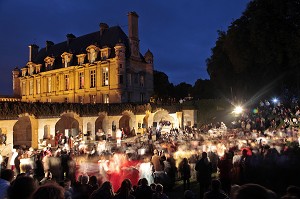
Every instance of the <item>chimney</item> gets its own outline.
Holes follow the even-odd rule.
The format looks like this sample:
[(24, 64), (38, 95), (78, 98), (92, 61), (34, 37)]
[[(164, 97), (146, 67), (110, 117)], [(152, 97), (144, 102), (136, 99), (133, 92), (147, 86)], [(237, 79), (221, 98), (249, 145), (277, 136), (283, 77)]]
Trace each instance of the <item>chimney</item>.
[(51, 41), (46, 41), (46, 52), (48, 52), (48, 50), (51, 49), (49, 48), (55, 44)]
[(31, 62), (36, 58), (38, 54), (39, 46), (35, 45), (37, 44), (33, 44), (28, 46), (29, 48), (29, 62)]
[(108, 24), (105, 23), (101, 23), (99, 24), (100, 28), (100, 36), (102, 36), (105, 30), (107, 30), (109, 28)]
[(129, 39), (131, 54), (132, 57), (139, 58), (140, 54), (139, 49), (139, 44), (138, 27), (138, 17), (139, 17), (136, 12), (129, 12), (128, 15), (128, 23)]
[(76, 38), (76, 36), (70, 33), (71, 34), (67, 34), (66, 36), (67, 38), (67, 42), (68, 48), (69, 46), (72, 41), (72, 40)]
[(128, 18), (129, 38), (136, 38), (138, 41), (139, 36), (138, 38), (138, 17), (139, 17), (136, 12), (129, 12), (128, 14)]

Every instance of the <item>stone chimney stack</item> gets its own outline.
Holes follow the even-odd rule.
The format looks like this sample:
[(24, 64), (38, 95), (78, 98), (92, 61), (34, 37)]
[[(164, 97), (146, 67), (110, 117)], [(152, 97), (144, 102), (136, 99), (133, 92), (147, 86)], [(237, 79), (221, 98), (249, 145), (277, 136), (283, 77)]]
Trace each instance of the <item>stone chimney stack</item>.
[(55, 44), (51, 41), (46, 41), (46, 52), (48, 52), (48, 50), (51, 49), (49, 48)]
[(104, 23), (100, 23), (99, 25), (100, 29), (100, 37), (103, 35), (104, 31), (108, 29), (109, 28), (108, 24)]
[(139, 17), (136, 12), (129, 12), (128, 15), (128, 23), (129, 39), (130, 47), (131, 57), (134, 58), (140, 58), (139, 44), (138, 27), (138, 17)]
[(31, 62), (36, 58), (38, 54), (39, 46), (35, 45), (37, 44), (33, 44), (28, 46), (29, 48), (29, 62)]
[(66, 35), (67, 39), (67, 44), (69, 48), (71, 41), (72, 43), (72, 39), (73, 40), (77, 37), (73, 34), (71, 33)]

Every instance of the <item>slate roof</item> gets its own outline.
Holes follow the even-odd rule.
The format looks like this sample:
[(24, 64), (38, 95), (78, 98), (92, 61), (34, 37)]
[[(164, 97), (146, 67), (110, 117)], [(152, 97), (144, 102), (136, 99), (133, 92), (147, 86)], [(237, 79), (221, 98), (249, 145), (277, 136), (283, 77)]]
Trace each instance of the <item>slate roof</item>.
[[(55, 61), (52, 69), (56, 69), (64, 67), (62, 63), (62, 59), (61, 56), (64, 52), (68, 52), (73, 54), (73, 58), (70, 65), (77, 65), (77, 59), (76, 55), (84, 53), (86, 55), (86, 48), (91, 45), (95, 45), (101, 48), (106, 46), (111, 48), (111, 53), (109, 58), (115, 57), (115, 53), (114, 48), (117, 43), (123, 43), (127, 49), (125, 54), (126, 58), (130, 58), (130, 53), (129, 40), (127, 36), (122, 29), (118, 26), (114, 26), (105, 30), (100, 37), (100, 31), (95, 32), (78, 37), (70, 40), (69, 46), (67, 40), (63, 42), (56, 44), (52, 45), (50, 48), (46, 49), (46, 47), (39, 50), (38, 54), (33, 62), (37, 64), (42, 64), (41, 71), (45, 71), (45, 65), (44, 60), (47, 56), (54, 57)], [(144, 59), (140, 53), (140, 56), (144, 62)], [(100, 56), (98, 56), (97, 60), (100, 60)], [(85, 64), (87, 61), (87, 55), (85, 59), (86, 59)]]

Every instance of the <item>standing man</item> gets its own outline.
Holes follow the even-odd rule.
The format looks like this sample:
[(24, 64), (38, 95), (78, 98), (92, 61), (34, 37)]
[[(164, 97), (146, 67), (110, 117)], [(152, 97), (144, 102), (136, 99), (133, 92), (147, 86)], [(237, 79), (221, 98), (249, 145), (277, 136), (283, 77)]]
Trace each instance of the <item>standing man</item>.
[(207, 192), (209, 187), (211, 183), (212, 168), (212, 164), (211, 163), (207, 157), (207, 153), (203, 151), (201, 159), (198, 161), (196, 163), (195, 169), (197, 173), (197, 181), (199, 182), (200, 188), (200, 199), (202, 199), (205, 192)]

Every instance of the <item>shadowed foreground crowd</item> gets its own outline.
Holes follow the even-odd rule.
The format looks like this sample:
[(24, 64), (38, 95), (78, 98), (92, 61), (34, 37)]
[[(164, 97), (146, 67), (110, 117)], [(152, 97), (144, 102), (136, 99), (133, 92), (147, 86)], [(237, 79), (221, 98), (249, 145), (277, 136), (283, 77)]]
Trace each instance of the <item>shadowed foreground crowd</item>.
[[(60, 182), (53, 180), (50, 174), (40, 181), (30, 175), (23, 173), (19, 174), (15, 177), (14, 171), (9, 169), (2, 169), (0, 180), (0, 199), (168, 199), (169, 197), (164, 191), (163, 185), (159, 183), (153, 183), (149, 185), (146, 178), (140, 179), (137, 185), (134, 187), (129, 179), (124, 179), (119, 189), (114, 191), (111, 182), (105, 181), (100, 185), (96, 176), (81, 175), (75, 183), (71, 183), (71, 180), (66, 178)], [(207, 152), (203, 152), (201, 158), (196, 163), (195, 168), (197, 175), (197, 180), (200, 187), (200, 198), (209, 199), (269, 199), (274, 199), (278, 198), (287, 199), (295, 199), (300, 198), (300, 188), (296, 186), (289, 186), (285, 192), (284, 196), (280, 197), (274, 192), (261, 185), (250, 183), (246, 183), (242, 185), (231, 185), (230, 181), (226, 183), (226, 174), (221, 170), (219, 178), (212, 179), (212, 165), (207, 156)], [(191, 167), (185, 158), (179, 166), (179, 170), (184, 186), (184, 199), (192, 199), (199, 198), (197, 193), (191, 192), (190, 187)], [(222, 158), (219, 162), (219, 167), (223, 169), (227, 165)], [(177, 193), (179, 190), (172, 190)]]

